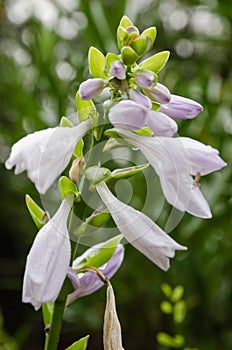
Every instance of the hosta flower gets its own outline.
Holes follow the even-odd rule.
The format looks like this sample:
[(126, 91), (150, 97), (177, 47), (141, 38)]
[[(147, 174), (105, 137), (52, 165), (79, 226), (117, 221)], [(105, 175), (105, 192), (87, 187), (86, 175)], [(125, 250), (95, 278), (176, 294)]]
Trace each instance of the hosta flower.
[(175, 250), (185, 250), (186, 248), (177, 243), (152, 221), (151, 219), (141, 212), (119, 201), (110, 191), (103, 181), (96, 186), (96, 190), (110, 212), (119, 230), (124, 236), (128, 242), (129, 242), (137, 249), (141, 252), (154, 263), (164, 270), (168, 270), (169, 266), (169, 258), (173, 258), (175, 254)]
[(89, 100), (94, 98), (98, 96), (103, 90), (107, 85), (107, 82), (104, 80), (100, 78), (92, 78), (94, 79), (89, 79), (80, 84), (79, 91), (80, 98), (83, 100)]
[(195, 175), (199, 174), (204, 175), (223, 168), (226, 164), (219, 156), (217, 150), (211, 147), (189, 138), (180, 137), (176, 138), (158, 137), (147, 137), (137, 135), (131, 132), (127, 132), (119, 129), (118, 133), (125, 138), (132, 145), (139, 148), (155, 170), (159, 177), (163, 192), (168, 202), (181, 211), (186, 211), (193, 215), (204, 218), (211, 218), (211, 212), (208, 204), (200, 190), (199, 186), (196, 186), (191, 175)]
[[(75, 270), (80, 262), (83, 258), (91, 253), (91, 251), (95, 250), (96, 248), (100, 248), (102, 244), (99, 244), (92, 247), (74, 261), (71, 268), (68, 269), (68, 276), (72, 282), (73, 286), (75, 290), (70, 294), (69, 294), (67, 302), (68, 305), (78, 298), (84, 296), (91, 294), (101, 288), (104, 284), (97, 275), (93, 272), (88, 272), (77, 274)], [(123, 245), (119, 244), (110, 260), (107, 263), (98, 268), (109, 280), (116, 273), (120, 266), (123, 260), (124, 256), (124, 250)]]
[(197, 102), (190, 99), (175, 95), (171, 95), (171, 99), (167, 104), (161, 105), (159, 111), (164, 113), (170, 117), (172, 118), (181, 119), (191, 119), (197, 116), (203, 109), (203, 107), (198, 103)]
[(120, 80), (122, 80), (126, 78), (126, 72), (125, 67), (120, 60), (116, 60), (116, 62), (115, 60), (111, 66), (110, 70), (110, 74)]
[(46, 223), (37, 234), (27, 258), (23, 284), (23, 292), (22, 301), (26, 303), (31, 303), (34, 307), (36, 311), (42, 306), (41, 305), (47, 302), (55, 301), (59, 293), (67, 273), (70, 261), (71, 250), (69, 237), (66, 224), (70, 210), (72, 201), (70, 197), (69, 200), (63, 200), (58, 210), (51, 220)]
[(141, 71), (139, 71), (134, 74), (134, 78), (135, 82), (139, 87), (144, 88), (151, 88), (153, 86), (154, 82), (154, 75), (151, 71), (145, 70)]
[(169, 102), (171, 98), (171, 96), (170, 92), (167, 87), (166, 87), (158, 82), (155, 86), (150, 88), (151, 89), (146, 88), (145, 87), (144, 92), (152, 101), (157, 102), (161, 104), (165, 104)]
[(115, 105), (110, 109), (109, 116), (110, 122), (115, 126), (127, 130), (136, 130), (140, 129), (146, 125), (148, 125), (156, 135), (168, 136), (172, 136), (176, 133), (178, 128), (176, 123), (170, 118), (164, 114), (158, 111), (154, 111), (151, 109), (152, 105), (146, 97), (135, 90), (129, 90), (130, 97), (134, 100), (124, 100)]
[(66, 127), (60, 127), (50, 128), (33, 133), (26, 136), (13, 145), (10, 156), (5, 164), (7, 169), (12, 169), (15, 165), (15, 174), (18, 174), (24, 171), (27, 171), (28, 178), (34, 183), (39, 193), (44, 194), (56, 179), (68, 165), (76, 144), (86, 133), (91, 127), (91, 120), (87, 120), (72, 128)]

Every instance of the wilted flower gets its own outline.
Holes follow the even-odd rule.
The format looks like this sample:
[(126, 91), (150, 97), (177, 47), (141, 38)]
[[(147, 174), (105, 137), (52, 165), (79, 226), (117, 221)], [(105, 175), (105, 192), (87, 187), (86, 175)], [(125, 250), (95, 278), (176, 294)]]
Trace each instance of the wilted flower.
[(94, 79), (89, 79), (80, 84), (79, 91), (80, 98), (83, 100), (89, 100), (94, 98), (98, 96), (103, 90), (107, 85), (107, 81), (104, 80), (100, 78), (92, 78)]
[(117, 130), (118, 134), (124, 137), (132, 145), (139, 148), (155, 170), (159, 177), (164, 195), (169, 203), (181, 211), (186, 211), (193, 215), (204, 218), (210, 218), (212, 215), (207, 202), (201, 192), (198, 186), (194, 186), (194, 181), (191, 175), (197, 175), (197, 173), (204, 175), (223, 168), (226, 164), (219, 156), (217, 150), (211, 147), (189, 138), (180, 137), (176, 138), (160, 137), (149, 137), (137, 135), (131, 132), (121, 130)]
[(103, 181), (96, 186), (96, 190), (110, 212), (119, 230), (130, 243), (154, 263), (164, 270), (168, 270), (169, 266), (169, 258), (173, 258), (175, 254), (175, 250), (185, 250), (186, 248), (177, 243), (152, 221), (151, 219), (141, 212), (119, 201), (110, 191)]
[(116, 60), (116, 62), (115, 60), (111, 66), (110, 70), (110, 74), (120, 80), (122, 80), (126, 78), (126, 72), (125, 67), (121, 61), (120, 60)]
[(63, 200), (58, 210), (51, 220), (46, 223), (37, 234), (27, 258), (23, 284), (23, 292), (22, 301), (26, 303), (30, 303), (34, 306), (35, 310), (38, 310), (42, 304), (56, 300), (66, 276), (70, 261), (71, 250), (69, 237), (66, 223), (71, 207), (72, 201), (72, 197)]
[(197, 116), (203, 109), (203, 107), (198, 103), (197, 102), (187, 98), (175, 95), (171, 95), (171, 99), (167, 104), (161, 105), (159, 111), (164, 113), (170, 117), (172, 118), (181, 119), (191, 119)]
[[(67, 305), (71, 304), (74, 300), (80, 297), (88, 295), (93, 293), (102, 287), (104, 284), (101, 280), (95, 273), (91, 272), (86, 272), (78, 274), (75, 271), (75, 270), (80, 262), (81, 261), (93, 251), (96, 249), (101, 248), (102, 244), (98, 244), (90, 248), (86, 252), (76, 259), (74, 261), (71, 268), (68, 269), (68, 276), (72, 282), (73, 286), (75, 290), (70, 294), (68, 296)], [(97, 269), (101, 272), (109, 279), (116, 273), (120, 266), (123, 260), (124, 256), (124, 250), (123, 245), (119, 244), (110, 260), (107, 263)]]
[(26, 136), (13, 145), (10, 156), (5, 164), (7, 169), (11, 169), (16, 165), (15, 174), (18, 174), (26, 170), (28, 178), (34, 183), (39, 193), (44, 194), (56, 179), (67, 166), (69, 162), (77, 142), (83, 137), (90, 128), (92, 124), (90, 120), (87, 120), (72, 128), (66, 127), (59, 127), (51, 128), (35, 132)]

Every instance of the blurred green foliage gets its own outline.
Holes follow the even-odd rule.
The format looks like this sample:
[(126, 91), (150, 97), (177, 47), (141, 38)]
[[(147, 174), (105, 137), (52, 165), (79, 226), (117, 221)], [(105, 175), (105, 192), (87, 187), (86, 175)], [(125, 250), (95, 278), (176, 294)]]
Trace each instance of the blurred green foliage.
[[(228, 0), (159, 0), (155, 1), (69, 0), (30, 0), (0, 1), (0, 87), (1, 109), (0, 128), (1, 238), (1, 308), (5, 323), (6, 332), (14, 336), (19, 349), (42, 349), (43, 329), (40, 313), (21, 303), (22, 277), (26, 256), (34, 237), (36, 230), (26, 210), (23, 194), (28, 193), (39, 203), (40, 198), (24, 174), (16, 176), (4, 168), (4, 162), (13, 143), (27, 133), (50, 126), (55, 126), (63, 115), (68, 116), (75, 113), (75, 95), (81, 81), (89, 77), (87, 66), (87, 54), (89, 46), (93, 45), (105, 53), (109, 51), (117, 53), (115, 42), (115, 32), (121, 17), (125, 13), (141, 30), (156, 24), (158, 33), (153, 51), (170, 50), (172, 54), (167, 65), (158, 77), (173, 93), (195, 99), (204, 106), (204, 110), (195, 120), (179, 122), (179, 134), (191, 137), (218, 148), (228, 167), (201, 180), (202, 189), (212, 208), (213, 220), (201, 220), (186, 214), (177, 227), (179, 213), (165, 204), (156, 222), (168, 231), (176, 226), (170, 233), (180, 243), (188, 246), (188, 252), (178, 254), (167, 274), (161, 271), (128, 244), (126, 248), (126, 257), (122, 267), (113, 280), (116, 293), (118, 314), (122, 324), (124, 345), (127, 350), (158, 349), (155, 335), (163, 329), (171, 331), (171, 327), (158, 307), (162, 299), (161, 284), (167, 282), (171, 285), (184, 285), (189, 311), (181, 326), (182, 333), (190, 346), (205, 350), (232, 349), (232, 268), (231, 163), (232, 137), (232, 74), (231, 70), (232, 54), (232, 8)], [(105, 289), (81, 299), (67, 313), (63, 332), (61, 350), (79, 338), (91, 333), (89, 349), (102, 349), (102, 327), (105, 297)], [(142, 184), (136, 188), (133, 204), (142, 208), (147, 194), (144, 181), (137, 175), (130, 183), (135, 187), (141, 179)], [(154, 197), (159, 204), (160, 188), (154, 188)], [(155, 218), (155, 208), (149, 207), (146, 213)]]

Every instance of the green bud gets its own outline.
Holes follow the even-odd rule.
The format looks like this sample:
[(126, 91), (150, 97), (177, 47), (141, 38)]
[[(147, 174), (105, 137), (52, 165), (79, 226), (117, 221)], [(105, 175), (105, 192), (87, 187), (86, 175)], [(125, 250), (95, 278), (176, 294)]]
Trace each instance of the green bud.
[(89, 70), (91, 75), (95, 78), (101, 78), (105, 80), (110, 78), (108, 76), (104, 74), (104, 70), (106, 63), (106, 59), (104, 55), (96, 48), (92, 46), (89, 50), (88, 56)]
[(147, 44), (147, 39), (144, 37), (140, 37), (136, 39), (130, 44), (132, 45), (130, 45), (133, 50), (140, 56), (145, 53)]
[(129, 35), (127, 31), (121, 26), (119, 26), (117, 30), (117, 41), (118, 47), (121, 51), (122, 48), (126, 43), (128, 39)]
[(184, 291), (184, 287), (182, 285), (178, 285), (174, 288), (171, 298), (172, 302), (174, 302), (174, 303), (178, 301), (183, 297)]
[(185, 318), (187, 310), (186, 302), (184, 300), (180, 300), (174, 305), (173, 310), (173, 317), (175, 322), (178, 323), (182, 323)]
[(91, 182), (91, 184), (95, 185), (105, 180), (110, 176), (111, 172), (109, 169), (101, 167), (95, 166), (93, 166), (86, 169), (85, 174), (86, 178)]
[(160, 305), (161, 311), (165, 314), (171, 314), (173, 310), (173, 308), (172, 304), (168, 301), (163, 301)]
[(119, 169), (114, 170), (107, 179), (106, 181), (108, 182), (109, 181), (112, 179), (118, 180), (121, 179), (125, 179), (135, 175), (139, 173), (145, 169), (149, 166), (149, 163), (147, 163), (147, 164), (135, 166)]
[(156, 27), (151, 27), (149, 28), (148, 28), (142, 32), (141, 37), (146, 37), (150, 40), (147, 41), (148, 45), (146, 49), (146, 51), (147, 51), (152, 48), (153, 45), (156, 38), (156, 36), (157, 32)]
[(76, 103), (78, 114), (78, 118), (79, 122), (80, 122), (87, 119), (92, 115), (96, 114), (96, 109), (94, 104), (92, 100), (83, 100), (81, 99), (78, 91), (77, 90), (76, 97)]
[(139, 57), (139, 55), (129, 46), (124, 46), (121, 51), (122, 56), (122, 60), (125, 65), (130, 66), (134, 65)]
[(48, 222), (49, 218), (48, 213), (42, 209), (40, 207), (28, 194), (26, 194), (25, 199), (28, 210), (35, 224), (38, 229), (41, 229), (42, 226)]
[(76, 145), (73, 153), (76, 158), (83, 158), (83, 152), (84, 142), (82, 138)]
[(171, 286), (167, 283), (163, 283), (161, 286), (162, 291), (164, 294), (164, 295), (170, 299), (172, 294), (172, 290)]
[(184, 345), (185, 341), (184, 337), (181, 335), (176, 335), (173, 337), (169, 335), (168, 334), (163, 332), (159, 332), (157, 335), (157, 340), (159, 344), (169, 348), (169, 347), (174, 348), (180, 348)]
[(80, 339), (72, 344), (72, 345), (65, 349), (66, 350), (86, 350), (88, 345), (89, 334), (88, 336), (87, 334), (87, 336)]
[(64, 176), (62, 176), (59, 180), (58, 184), (58, 188), (61, 196), (61, 198), (66, 198), (68, 195), (73, 194), (74, 196), (74, 197), (78, 198), (79, 194), (76, 186), (68, 177)]
[(143, 61), (138, 65), (143, 69), (149, 70), (155, 73), (158, 73), (166, 64), (168, 60), (170, 53), (169, 51), (163, 51), (154, 55)]
[(101, 211), (96, 211), (98, 210), (94, 211), (90, 217), (89, 217), (76, 229), (74, 234), (78, 237), (84, 234), (89, 234), (93, 233), (96, 229), (97, 228), (101, 227), (110, 219), (111, 215), (107, 210)]
[(67, 119), (67, 118), (63, 116), (60, 121), (60, 126), (63, 127), (68, 127), (72, 128), (73, 126), (72, 122)]
[(123, 26), (121, 27), (125, 28), (129, 27), (134, 25), (133, 24), (129, 18), (130, 17), (128, 17), (125, 15), (124, 15), (121, 20), (119, 26)]

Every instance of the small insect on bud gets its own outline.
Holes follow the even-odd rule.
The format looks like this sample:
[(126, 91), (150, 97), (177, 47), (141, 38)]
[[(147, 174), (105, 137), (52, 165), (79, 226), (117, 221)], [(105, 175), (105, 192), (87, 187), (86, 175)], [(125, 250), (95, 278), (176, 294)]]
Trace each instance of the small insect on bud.
[(78, 177), (79, 171), (81, 167), (84, 163), (85, 162), (84, 158), (76, 158), (73, 162), (71, 167), (69, 171), (69, 177), (74, 184), (76, 184), (78, 180)]

